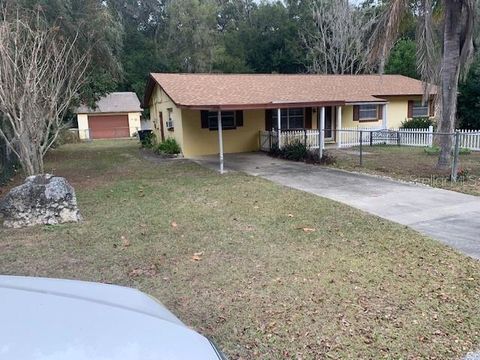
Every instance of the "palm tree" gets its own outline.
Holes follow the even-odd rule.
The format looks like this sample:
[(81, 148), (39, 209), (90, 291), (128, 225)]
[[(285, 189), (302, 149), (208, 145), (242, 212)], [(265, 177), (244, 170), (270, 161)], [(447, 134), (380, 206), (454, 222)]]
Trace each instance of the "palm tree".
[(373, 37), (372, 58), (385, 59), (397, 38), (402, 19), (410, 12), (414, 12), (419, 22), (417, 37), (418, 46), (417, 55), (418, 70), (426, 84), (425, 91), (426, 98), (431, 90), (428, 84), (437, 84), (437, 100), (439, 112), (437, 132), (439, 133), (437, 137), (441, 149), (437, 165), (438, 168), (445, 168), (449, 166), (452, 149), (452, 136), (442, 136), (441, 133), (453, 133), (455, 125), (458, 89), (458, 84), (461, 73), (466, 74), (473, 57), (474, 48), (473, 44), (475, 19), (478, 4), (478, 0), (422, 0), (418, 1), (406, 0), (387, 0)]

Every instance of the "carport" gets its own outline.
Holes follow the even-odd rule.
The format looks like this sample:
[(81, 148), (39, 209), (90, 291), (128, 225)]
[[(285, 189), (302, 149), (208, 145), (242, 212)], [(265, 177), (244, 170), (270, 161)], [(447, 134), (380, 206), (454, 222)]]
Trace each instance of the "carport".
[[(314, 103), (310, 102), (306, 103), (295, 103), (275, 101), (274, 104), (279, 107), (273, 110), (268, 107), (264, 108), (276, 112), (276, 122), (275, 126), (276, 132), (278, 138), (277, 142), (279, 147), (283, 146), (281, 142), (282, 124), (282, 110), (292, 108), (314, 108), (317, 115), (316, 118), (318, 133), (318, 142), (320, 145), (318, 148), (320, 159), (323, 155), (323, 151), (325, 147), (325, 111), (326, 105), (337, 106), (337, 116), (336, 121), (341, 127), (342, 119), (342, 106), (337, 102), (326, 104), (324, 102)], [(215, 111), (217, 114), (218, 140), (219, 155), (218, 160), (218, 169), (221, 174), (223, 174), (225, 165), (223, 129), (222, 122), (222, 111), (242, 110), (246, 110), (244, 106), (242, 109), (235, 109), (231, 107), (214, 107), (216, 108), (203, 109), (211, 112)]]

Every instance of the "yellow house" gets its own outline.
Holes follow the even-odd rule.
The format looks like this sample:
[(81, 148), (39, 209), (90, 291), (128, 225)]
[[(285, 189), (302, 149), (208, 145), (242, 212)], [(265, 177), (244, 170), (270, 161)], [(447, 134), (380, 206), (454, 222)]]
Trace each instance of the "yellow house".
[(139, 130), (141, 130), (141, 110), (140, 102), (136, 94), (132, 92), (113, 92), (104, 96), (97, 101), (95, 108), (93, 108), (83, 105), (76, 109), (79, 136), (81, 140), (90, 139), (123, 138), (132, 137)]
[(152, 73), (147, 84), (143, 107), (149, 108), (154, 131), (160, 141), (173, 136), (179, 144), (185, 157), (192, 157), (215, 154), (258, 151), (260, 147), (260, 131), (286, 131), (322, 128), (325, 141), (335, 142), (339, 129), (363, 127), (398, 128), (407, 118), (434, 116), (434, 100), (422, 103), (423, 85), (421, 81), (398, 75), (340, 75), (218, 74), (182, 74)]

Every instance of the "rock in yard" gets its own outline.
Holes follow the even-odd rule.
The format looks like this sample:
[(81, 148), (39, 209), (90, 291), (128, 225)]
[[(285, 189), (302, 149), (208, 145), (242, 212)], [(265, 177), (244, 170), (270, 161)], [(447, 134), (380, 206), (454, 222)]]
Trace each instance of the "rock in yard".
[(81, 220), (81, 216), (78, 208), (74, 189), (65, 178), (54, 176), (50, 174), (39, 175), (31, 176), (26, 179), (25, 183), (12, 189), (4, 198), (0, 200), (0, 214), (3, 215), (3, 226), (11, 228), (18, 228), (37, 225), (50, 225), (71, 222), (77, 222)]

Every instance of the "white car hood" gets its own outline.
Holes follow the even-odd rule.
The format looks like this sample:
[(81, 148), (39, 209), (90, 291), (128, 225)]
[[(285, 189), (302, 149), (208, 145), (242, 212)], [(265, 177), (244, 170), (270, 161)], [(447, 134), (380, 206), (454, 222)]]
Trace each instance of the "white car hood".
[(0, 276), (0, 359), (31, 360), (171, 360), (187, 359), (217, 360), (218, 356), (208, 340), (187, 327), (163, 306), (152, 298), (136, 290), (117, 286), (76, 281), (9, 276)]

